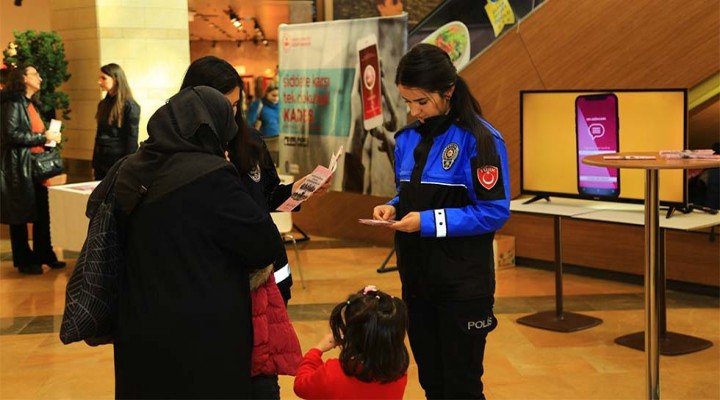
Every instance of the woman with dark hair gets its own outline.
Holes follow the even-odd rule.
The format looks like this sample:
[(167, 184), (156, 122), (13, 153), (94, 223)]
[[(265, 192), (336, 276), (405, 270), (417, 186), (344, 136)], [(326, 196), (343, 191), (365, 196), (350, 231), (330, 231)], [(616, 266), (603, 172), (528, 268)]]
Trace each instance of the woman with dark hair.
[(251, 398), (250, 363), (253, 346), (249, 273), (272, 263), (283, 244), (277, 229), (266, 212), (256, 205), (242, 185), (236, 169), (225, 157), (226, 145), (237, 133), (232, 106), (222, 94), (209, 87), (199, 86), (182, 90), (174, 96), (151, 117), (148, 126), (149, 139), (119, 166), (114, 187), (116, 214), (121, 237), (125, 244), (126, 269), (118, 297), (118, 314), (114, 339), (116, 398)]
[(92, 164), (94, 179), (99, 180), (103, 179), (112, 165), (124, 156), (135, 152), (138, 147), (138, 135), (140, 115), (140, 107), (134, 99), (123, 69), (117, 64), (111, 63), (101, 67), (98, 82), (101, 89), (106, 92), (105, 98), (99, 102), (96, 114), (97, 126)]
[[(31, 154), (45, 151), (44, 145), (51, 141), (60, 142), (60, 133), (48, 131), (40, 115), (38, 102), (35, 96), (40, 89), (42, 78), (34, 66), (29, 65), (16, 67), (9, 75), (6, 88), (0, 94), (0, 148), (2, 158), (0, 162), (0, 189), (1, 195), (0, 222), (10, 225), (10, 232), (13, 261), (14, 266), (23, 274), (42, 274), (42, 264), (46, 264), (52, 268), (63, 268), (66, 263), (58, 261), (52, 247), (50, 235), (48, 191), (43, 182), (35, 182), (32, 177), (31, 164)], [(29, 247), (27, 223), (33, 222), (33, 249)]]
[[(251, 374), (252, 378), (252, 389), (251, 398), (260, 399), (277, 399), (281, 396), (277, 375), (294, 375), (302, 355), (297, 337), (290, 323), (285, 306), (291, 296), (290, 289), (292, 282), (286, 251), (283, 245), (279, 250), (274, 263), (274, 271), (259, 271), (251, 276), (252, 292), (253, 324), (255, 332)], [(205, 85), (215, 88), (224, 94), (228, 100), (236, 106), (235, 117), (238, 127), (238, 135), (230, 142), (229, 158), (239, 172), (243, 184), (258, 205), (267, 213), (279, 206), (301, 185), (305, 178), (300, 179), (291, 185), (282, 185), (262, 139), (258, 131), (248, 127), (243, 119), (240, 107), (242, 82), (235, 69), (224, 60), (213, 56), (207, 56), (194, 61), (189, 67), (182, 84), (182, 88)]]
[(397, 69), (395, 81), (415, 121), (396, 134), (395, 165), (397, 195), (386, 204), (374, 207), (374, 219), (398, 220), (387, 227), (396, 230), (395, 243), (404, 299), (408, 307), (409, 319), (408, 334), (412, 351), (418, 366), (419, 379), (427, 398), (484, 398), (482, 381), (484, 352), (487, 334), (497, 326), (493, 310), (495, 285), (492, 244), (495, 232), (509, 219), (510, 185), (506, 146), (501, 134), (482, 117), (480, 106), (444, 51), (430, 44), (418, 44), (402, 57)]
[[(294, 391), (300, 397), (306, 399), (402, 399), (407, 381), (407, 369), (409, 365), (409, 355), (404, 342), (408, 321), (407, 311), (403, 301), (378, 290), (375, 286), (369, 285), (334, 307), (329, 319), (331, 332), (306, 354), (294, 382)], [(338, 346), (341, 348), (339, 358), (322, 361), (322, 354)]]
[[(275, 167), (266, 146), (257, 130), (249, 127), (243, 118), (240, 106), (242, 99), (242, 81), (236, 70), (225, 60), (212, 56), (205, 56), (193, 62), (188, 69), (180, 88), (185, 88), (198, 85), (204, 85), (212, 87), (223, 93), (235, 107), (235, 120), (238, 126), (238, 134), (229, 144), (228, 152), (230, 161), (235, 165), (249, 193), (261, 207), (269, 212), (274, 210), (286, 200), (302, 185), (306, 177), (301, 178), (291, 184), (281, 184)], [(275, 263), (275, 279), (286, 304), (291, 297), (292, 278), (286, 253), (284, 248)], [(322, 194), (329, 186), (328, 182), (314, 194)]]

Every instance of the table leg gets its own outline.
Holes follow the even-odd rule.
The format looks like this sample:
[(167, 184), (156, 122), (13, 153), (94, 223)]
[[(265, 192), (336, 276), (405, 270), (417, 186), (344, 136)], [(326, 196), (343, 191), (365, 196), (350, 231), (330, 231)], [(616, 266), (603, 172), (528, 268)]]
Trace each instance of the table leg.
[[(696, 352), (711, 347), (713, 343), (707, 340), (687, 335), (667, 331), (666, 304), (666, 267), (665, 244), (665, 229), (661, 228), (659, 230), (658, 251), (659, 255), (656, 293), (657, 297), (659, 350), (660, 355), (670, 355), (668, 356), (681, 355)], [(622, 336), (615, 339), (615, 343), (641, 351), (645, 350), (644, 336), (644, 332), (640, 331)]]
[(562, 260), (562, 254), (561, 217), (556, 215), (554, 219), (555, 255), (555, 276), (556, 298), (556, 310), (541, 312), (522, 317), (517, 320), (518, 323), (538, 328), (562, 332), (573, 332), (593, 327), (602, 323), (601, 319), (576, 313), (564, 312), (563, 307)]
[(646, 371), (647, 382), (646, 393), (648, 399), (659, 399), (660, 395), (659, 378), (658, 327), (657, 300), (656, 295), (658, 266), (657, 261), (657, 247), (658, 241), (659, 219), (658, 176), (658, 170), (648, 169), (646, 173), (645, 192), (645, 226), (644, 231), (645, 253), (645, 336)]
[(394, 246), (391, 251), (385, 259), (384, 261), (381, 265), (376, 271), (379, 273), (384, 273), (398, 270), (397, 266), (389, 266), (388, 268), (387, 264), (392, 256), (395, 252), (396, 250)]

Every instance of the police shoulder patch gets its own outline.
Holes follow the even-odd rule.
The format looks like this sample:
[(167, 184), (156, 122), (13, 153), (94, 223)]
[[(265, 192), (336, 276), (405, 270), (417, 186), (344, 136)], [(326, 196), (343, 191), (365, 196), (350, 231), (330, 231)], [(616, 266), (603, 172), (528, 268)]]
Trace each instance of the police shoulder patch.
[(477, 168), (477, 177), (478, 181), (486, 190), (490, 190), (495, 186), (498, 181), (498, 168), (494, 166), (490, 165), (486, 165), (481, 167)]
[(459, 152), (459, 148), (458, 144), (454, 143), (450, 143), (443, 149), (442, 156), (442, 166), (444, 170), (449, 170), (457, 158)]

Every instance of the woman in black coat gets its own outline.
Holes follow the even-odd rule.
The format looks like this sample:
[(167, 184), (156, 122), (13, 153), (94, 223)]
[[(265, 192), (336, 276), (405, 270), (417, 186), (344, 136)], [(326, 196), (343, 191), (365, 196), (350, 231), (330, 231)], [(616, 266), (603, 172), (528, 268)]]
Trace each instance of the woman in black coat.
[(236, 169), (224, 156), (228, 143), (237, 133), (231, 104), (220, 92), (208, 87), (198, 86), (185, 89), (173, 97), (152, 116), (148, 125), (149, 140), (120, 167), (115, 186), (118, 223), (126, 242), (127, 267), (125, 281), (119, 295), (119, 313), (114, 341), (116, 392), (117, 398), (248, 398), (250, 383), (250, 358), (253, 345), (249, 272), (272, 264), (283, 245), (278, 232), (268, 214), (257, 205), (244, 189)]
[[(66, 263), (58, 261), (53, 251), (50, 237), (48, 192), (46, 187), (41, 183), (34, 182), (31, 170), (31, 154), (43, 152), (45, 143), (51, 141), (60, 142), (60, 134), (46, 130), (34, 96), (40, 89), (42, 78), (34, 66), (21, 66), (14, 69), (8, 77), (8, 86), (0, 93), (0, 146), (1, 152), (0, 169), (0, 223), (9, 224), (14, 267), (24, 274), (43, 274), (41, 264), (46, 264), (53, 268), (62, 268)], [(33, 249), (29, 247), (27, 223), (33, 222)]]
[(99, 180), (103, 179), (112, 165), (124, 156), (135, 152), (138, 147), (138, 134), (140, 114), (140, 107), (134, 99), (124, 72), (119, 65), (112, 63), (101, 67), (98, 82), (101, 89), (107, 93), (104, 99), (99, 102), (96, 116), (97, 126), (92, 163), (94, 178)]

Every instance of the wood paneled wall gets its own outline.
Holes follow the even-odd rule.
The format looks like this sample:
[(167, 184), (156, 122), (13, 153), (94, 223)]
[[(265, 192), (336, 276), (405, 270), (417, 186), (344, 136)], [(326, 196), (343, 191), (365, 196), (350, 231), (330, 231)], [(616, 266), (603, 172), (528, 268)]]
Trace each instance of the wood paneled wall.
[[(485, 116), (503, 133), (508, 147), (513, 198), (520, 194), (519, 91), (544, 89), (649, 88), (692, 87), (720, 70), (720, 8), (717, 0), (631, 0), (578, 1), (574, 0), (546, 0), (541, 7), (473, 60), (461, 73), (480, 102)], [(643, 235), (640, 227), (564, 219), (562, 237), (565, 263), (643, 275)], [(308, 233), (362, 240), (392, 246), (392, 233), (386, 229), (359, 225), (356, 218), (370, 218), (372, 207), (388, 199), (347, 193), (331, 193), (307, 203), (295, 217), (296, 224)], [(707, 234), (668, 232), (668, 278), (720, 287), (720, 248), (707, 243)], [(516, 236), (516, 256), (547, 261), (554, 260), (553, 218), (514, 214), (500, 233)]]
[(548, 0), (532, 14), (477, 57), (461, 73), (480, 102), (485, 116), (503, 133), (509, 149), (512, 193), (514, 197), (520, 194), (520, 127), (519, 90), (546, 89), (671, 88), (691, 88), (720, 70), (720, 9), (717, 0), (698, 0), (694, 1), (674, 0), (663, 1), (649, 0), (606, 0), (598, 1)]

